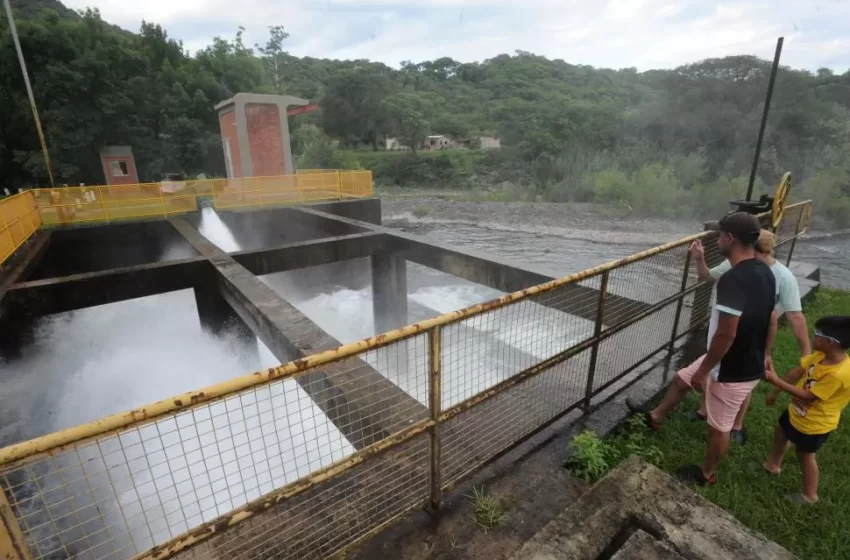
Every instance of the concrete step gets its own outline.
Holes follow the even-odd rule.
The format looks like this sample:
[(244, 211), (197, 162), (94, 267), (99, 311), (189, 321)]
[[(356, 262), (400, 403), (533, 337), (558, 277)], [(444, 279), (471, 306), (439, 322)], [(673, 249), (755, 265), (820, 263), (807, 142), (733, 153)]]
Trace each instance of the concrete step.
[(798, 283), (801, 300), (804, 305), (810, 302), (815, 296), (820, 286), (820, 267), (814, 264), (798, 261), (793, 261), (788, 267), (794, 275)]
[(512, 556), (510, 560), (594, 560), (603, 557), (631, 560), (664, 559), (718, 560), (732, 558), (755, 560), (792, 560), (796, 557), (781, 546), (746, 528), (732, 516), (653, 466), (636, 457), (631, 457), (615, 469), (530, 539)]
[(804, 279), (820, 281), (820, 267), (814, 264), (800, 261), (792, 261), (788, 268), (791, 270), (798, 279)]
[(820, 286), (820, 282), (816, 280), (798, 278), (797, 280), (799, 285), (801, 301), (805, 305), (809, 303), (815, 296)]

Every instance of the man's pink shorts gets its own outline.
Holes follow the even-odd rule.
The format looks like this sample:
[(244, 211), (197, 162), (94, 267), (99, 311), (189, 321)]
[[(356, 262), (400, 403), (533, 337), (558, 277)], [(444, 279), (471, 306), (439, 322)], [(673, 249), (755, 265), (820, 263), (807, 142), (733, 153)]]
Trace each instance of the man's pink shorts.
[[(758, 380), (746, 382), (738, 382), (732, 383), (714, 381), (709, 374), (706, 386), (705, 398), (707, 417), (707, 423), (713, 428), (722, 432), (731, 432), (735, 419), (742, 405), (758, 383)], [(694, 375), (705, 358), (705, 354), (691, 364), (677, 372), (677, 376), (689, 386), (693, 388), (692, 381)]]

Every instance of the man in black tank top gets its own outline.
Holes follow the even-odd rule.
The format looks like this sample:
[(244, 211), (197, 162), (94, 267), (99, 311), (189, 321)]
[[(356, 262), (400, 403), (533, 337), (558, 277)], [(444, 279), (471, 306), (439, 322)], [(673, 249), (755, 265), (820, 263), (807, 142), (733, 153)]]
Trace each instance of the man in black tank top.
[(765, 372), (765, 360), (769, 355), (777, 327), (775, 278), (769, 266), (755, 258), (754, 247), (760, 233), (760, 223), (754, 216), (739, 212), (728, 215), (715, 226), (719, 231), (717, 245), (733, 266), (718, 280), (716, 302), (712, 308), (709, 329), (709, 345), (706, 355), (677, 373), (664, 398), (656, 408), (645, 413), (646, 420), (653, 429), (659, 429), (666, 417), (692, 389), (705, 393), (708, 430), (708, 443), (703, 464), (683, 467), (677, 474), (682, 480), (704, 484), (715, 483), (714, 471), (727, 450), (734, 421), (741, 407)]

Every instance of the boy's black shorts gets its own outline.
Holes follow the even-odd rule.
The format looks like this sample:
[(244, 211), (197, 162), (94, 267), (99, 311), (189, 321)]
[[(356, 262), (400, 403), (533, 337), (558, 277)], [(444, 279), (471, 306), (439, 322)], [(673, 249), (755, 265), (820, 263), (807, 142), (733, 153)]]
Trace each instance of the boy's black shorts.
[(787, 439), (796, 446), (799, 451), (806, 453), (815, 453), (823, 446), (831, 432), (820, 434), (805, 434), (799, 431), (791, 424), (787, 408), (779, 419), (779, 425)]

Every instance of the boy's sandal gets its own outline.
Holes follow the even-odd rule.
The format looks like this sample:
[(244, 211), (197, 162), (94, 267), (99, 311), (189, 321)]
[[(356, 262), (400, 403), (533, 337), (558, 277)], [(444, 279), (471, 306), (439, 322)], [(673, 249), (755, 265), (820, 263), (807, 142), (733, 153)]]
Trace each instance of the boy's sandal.
[(774, 472), (767, 469), (764, 465), (764, 463), (755, 461), (752, 464), (752, 469), (760, 472), (768, 474), (775, 477), (779, 477), (781, 475), (781, 471), (779, 472)]
[(799, 492), (794, 492), (792, 493), (785, 494), (785, 499), (793, 503), (801, 505), (813, 505), (816, 503), (810, 501), (803, 497), (803, 495)]

